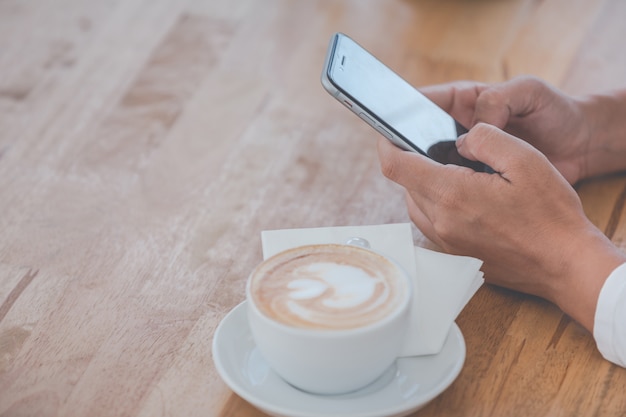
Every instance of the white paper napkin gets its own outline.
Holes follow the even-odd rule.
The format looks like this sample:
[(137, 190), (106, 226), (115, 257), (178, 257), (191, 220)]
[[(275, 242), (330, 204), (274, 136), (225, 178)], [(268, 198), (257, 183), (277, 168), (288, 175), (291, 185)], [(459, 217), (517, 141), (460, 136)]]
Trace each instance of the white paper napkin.
[(410, 223), (368, 226), (355, 226), (275, 230), (262, 232), (263, 257), (267, 258), (281, 251), (302, 245), (328, 243), (344, 243), (353, 238), (365, 239), (372, 249), (387, 256), (400, 264), (413, 278), (414, 294), (412, 307), (413, 312), (406, 344), (400, 356), (418, 356), (438, 353), (442, 348), (454, 320), (484, 281), (480, 268), (483, 263), (479, 259), (445, 254), (414, 246)]

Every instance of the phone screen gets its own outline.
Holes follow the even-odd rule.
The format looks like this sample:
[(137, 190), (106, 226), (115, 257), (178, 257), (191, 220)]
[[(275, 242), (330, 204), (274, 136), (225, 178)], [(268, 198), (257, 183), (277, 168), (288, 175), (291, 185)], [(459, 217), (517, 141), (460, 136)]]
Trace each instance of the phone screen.
[[(455, 143), (457, 137), (468, 131), (448, 114), (416, 89), (347, 36), (339, 34), (335, 37), (334, 48), (329, 58), (326, 76), (339, 91), (392, 133), (406, 143), (411, 149), (426, 155), (439, 162), (446, 164), (450, 163), (469, 166), (478, 171), (484, 171), (484, 164), (465, 159), (458, 154)], [(408, 149), (402, 142), (401, 147)]]

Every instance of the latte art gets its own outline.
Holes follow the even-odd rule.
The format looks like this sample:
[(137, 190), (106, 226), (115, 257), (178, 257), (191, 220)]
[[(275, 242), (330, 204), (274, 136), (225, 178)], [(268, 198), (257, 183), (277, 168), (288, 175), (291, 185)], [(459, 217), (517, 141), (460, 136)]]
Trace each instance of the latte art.
[(259, 266), (253, 273), (249, 290), (255, 304), (264, 315), (282, 323), (297, 327), (324, 329), (347, 329), (365, 326), (385, 318), (402, 305), (407, 296), (408, 285), (402, 271), (387, 259), (369, 250), (345, 245), (314, 245), (306, 247), (296, 248), (269, 259)]

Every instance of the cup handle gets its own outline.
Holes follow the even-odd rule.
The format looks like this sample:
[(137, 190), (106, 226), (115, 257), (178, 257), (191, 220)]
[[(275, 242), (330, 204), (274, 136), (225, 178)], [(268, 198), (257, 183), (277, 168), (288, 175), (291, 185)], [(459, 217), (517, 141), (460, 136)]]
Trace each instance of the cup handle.
[(369, 241), (363, 238), (359, 237), (350, 237), (344, 244), (349, 245), (356, 246), (368, 249), (372, 248), (369, 242)]

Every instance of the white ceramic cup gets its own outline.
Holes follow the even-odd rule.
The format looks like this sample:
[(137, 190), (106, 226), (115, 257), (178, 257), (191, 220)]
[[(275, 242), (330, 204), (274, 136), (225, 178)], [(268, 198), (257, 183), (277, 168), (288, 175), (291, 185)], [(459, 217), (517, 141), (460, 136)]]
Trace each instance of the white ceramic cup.
[(249, 324), (255, 344), (272, 369), (290, 384), (302, 390), (317, 394), (337, 394), (355, 391), (372, 383), (392, 365), (400, 353), (408, 329), (411, 299), (413, 290), (410, 278), (403, 268), (389, 258), (368, 249), (349, 245), (324, 244), (304, 246), (284, 251), (262, 262), (250, 275), (246, 288)]

